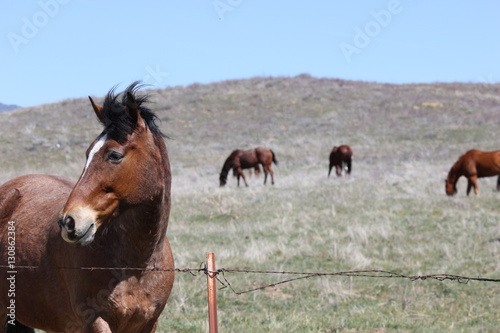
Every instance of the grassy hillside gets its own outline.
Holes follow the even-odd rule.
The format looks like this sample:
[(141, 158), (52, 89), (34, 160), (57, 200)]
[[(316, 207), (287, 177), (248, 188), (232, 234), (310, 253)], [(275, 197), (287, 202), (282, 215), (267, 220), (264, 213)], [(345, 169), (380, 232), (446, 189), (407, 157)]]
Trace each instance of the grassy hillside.
[[(458, 157), (468, 149), (500, 150), (500, 84), (428, 84), (394, 85), (315, 78), (302, 75), (294, 78), (257, 78), (150, 91), (162, 130), (172, 138), (167, 141), (173, 173), (172, 212), (168, 233), (178, 268), (198, 268), (208, 251), (216, 254), (218, 268), (237, 268), (257, 270), (332, 272), (365, 269), (383, 269), (409, 275), (443, 273), (476, 277), (500, 278), (499, 206), (500, 194), (495, 191), (495, 178), (481, 179), (479, 198), (465, 196), (465, 180), (458, 181), (458, 195), (449, 199), (444, 192), (444, 180), (449, 169)], [(373, 278), (317, 277), (238, 296), (227, 288), (219, 291), (219, 328), (225, 332), (494, 332), (500, 326), (500, 287), (496, 283), (419, 281)], [(84, 153), (89, 144), (101, 131), (87, 99), (78, 99), (0, 114), (0, 181), (29, 172), (51, 173), (77, 178), (84, 164)], [(159, 332), (206, 332), (207, 326), (205, 277), (178, 273), (172, 296), (162, 316)], [(275, 169), (276, 186), (262, 186), (263, 178), (251, 178), (249, 188), (236, 188), (236, 179), (230, 178), (226, 187), (218, 188), (218, 176), (224, 160), (233, 149), (259, 146), (272, 147), (280, 163)], [(355, 150), (352, 176), (327, 179), (328, 155), (332, 146), (346, 143)], [(230, 273), (226, 278), (240, 291), (291, 277)]]
[[(332, 145), (344, 142), (354, 146), (358, 160), (386, 161), (388, 167), (399, 161), (418, 159), (444, 159), (443, 171), (447, 171), (449, 165), (465, 150), (474, 147), (485, 150), (499, 149), (495, 135), (498, 131), (500, 101), (500, 85), (474, 84), (432, 84), (394, 85), (312, 78), (306, 74), (293, 78), (259, 78), (229, 81), (207, 85), (195, 85), (151, 91), (153, 106), (161, 120), (161, 127), (174, 140), (168, 141), (174, 168), (201, 167), (197, 160), (207, 159), (201, 169), (214, 167), (218, 171), (224, 158), (234, 147), (271, 146), (279, 152), (287, 167), (303, 167), (324, 162)], [(83, 164), (84, 152), (90, 142), (100, 131), (100, 125), (96, 122), (88, 101), (84, 98), (17, 110), (0, 116), (2, 164), (1, 169), (3, 177), (31, 171), (55, 172), (77, 177)]]

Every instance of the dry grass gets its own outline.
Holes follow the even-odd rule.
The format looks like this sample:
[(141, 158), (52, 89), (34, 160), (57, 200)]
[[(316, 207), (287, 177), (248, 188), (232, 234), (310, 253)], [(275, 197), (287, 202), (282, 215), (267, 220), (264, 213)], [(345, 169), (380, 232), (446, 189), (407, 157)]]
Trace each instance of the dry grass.
[[(494, 179), (480, 179), (480, 198), (465, 197), (465, 180), (459, 181), (459, 194), (451, 199), (444, 194), (444, 177), (453, 163), (466, 149), (498, 150), (500, 86), (468, 84), (390, 85), (321, 79), (303, 75), (295, 78), (264, 78), (171, 88), (152, 93), (163, 130), (174, 139), (167, 141), (173, 172), (172, 211), (168, 234), (173, 247), (177, 268), (198, 267), (208, 251), (217, 254), (217, 267), (259, 270), (336, 272), (363, 269), (383, 269), (410, 275), (444, 273), (477, 277), (500, 278), (500, 241), (498, 198)], [(495, 332), (500, 322), (500, 289), (496, 283), (420, 281), (375, 278), (317, 277), (238, 296), (225, 289), (219, 291), (219, 326), (221, 331), (260, 332)], [(77, 177), (83, 165), (84, 150), (100, 130), (86, 101), (75, 100), (0, 115), (2, 158), (2, 176), (6, 178), (28, 172), (45, 172)], [(207, 332), (205, 277), (179, 273), (168, 305), (162, 316), (159, 332)], [(280, 164), (276, 168), (276, 186), (262, 186), (263, 178), (251, 178), (249, 188), (236, 188), (236, 181), (231, 178), (225, 188), (218, 188), (218, 173), (231, 149), (267, 145), (276, 152)], [(356, 150), (352, 177), (327, 179), (328, 155), (332, 145), (348, 143)], [(289, 278), (284, 276), (249, 274), (227, 274), (229, 281), (238, 290), (248, 289)]]

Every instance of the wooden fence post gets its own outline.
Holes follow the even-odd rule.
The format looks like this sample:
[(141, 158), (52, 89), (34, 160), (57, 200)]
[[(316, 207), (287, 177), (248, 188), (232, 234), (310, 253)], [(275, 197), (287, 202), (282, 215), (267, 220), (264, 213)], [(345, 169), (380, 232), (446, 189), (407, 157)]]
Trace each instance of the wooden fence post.
[(206, 266), (208, 271), (207, 276), (208, 302), (209, 329), (210, 333), (218, 333), (217, 313), (216, 284), (217, 280), (216, 277), (217, 273), (211, 273), (216, 271), (215, 260), (215, 253), (206, 253)]

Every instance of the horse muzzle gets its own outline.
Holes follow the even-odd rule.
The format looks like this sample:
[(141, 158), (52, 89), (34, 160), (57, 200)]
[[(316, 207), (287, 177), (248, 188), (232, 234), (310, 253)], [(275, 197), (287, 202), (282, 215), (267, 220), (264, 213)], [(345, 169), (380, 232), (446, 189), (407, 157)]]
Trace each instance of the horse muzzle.
[(67, 242), (73, 245), (79, 245), (84, 246), (89, 244), (93, 241), (97, 229), (95, 219), (95, 215), (92, 210), (83, 208), (60, 215), (58, 222), (61, 230), (61, 237)]

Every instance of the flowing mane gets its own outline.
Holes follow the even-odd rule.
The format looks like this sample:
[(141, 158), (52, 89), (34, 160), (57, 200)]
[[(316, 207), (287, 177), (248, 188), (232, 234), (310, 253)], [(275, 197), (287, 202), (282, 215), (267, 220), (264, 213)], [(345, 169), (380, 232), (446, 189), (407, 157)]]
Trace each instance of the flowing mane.
[(107, 134), (110, 138), (122, 143), (135, 129), (137, 125), (128, 115), (126, 111), (126, 107), (129, 102), (129, 95), (133, 96), (140, 115), (150, 130), (155, 134), (163, 137), (167, 137), (160, 129), (156, 123), (158, 119), (152, 110), (146, 107), (146, 104), (150, 102), (150, 95), (146, 94), (137, 96), (137, 91), (146, 86), (137, 81), (127, 87), (123, 93), (115, 94), (116, 86), (111, 89), (106, 96), (102, 108), (102, 117), (101, 121), (104, 125), (105, 129), (102, 134)]

